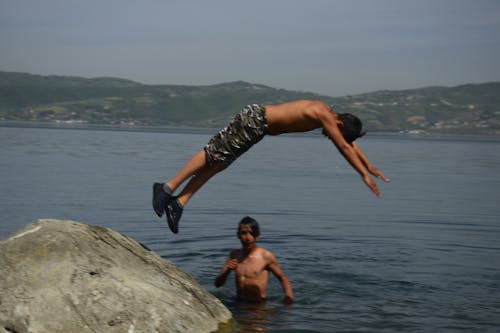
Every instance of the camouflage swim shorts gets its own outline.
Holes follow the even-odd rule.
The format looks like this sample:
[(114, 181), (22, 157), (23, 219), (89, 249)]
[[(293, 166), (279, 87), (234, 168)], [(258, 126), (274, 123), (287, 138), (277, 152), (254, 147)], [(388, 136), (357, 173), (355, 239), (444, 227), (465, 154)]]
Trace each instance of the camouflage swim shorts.
[(219, 162), (229, 165), (240, 156), (263, 138), (267, 131), (267, 123), (264, 107), (256, 104), (246, 106), (237, 114), (229, 125), (223, 129), (212, 138), (204, 148), (206, 155), (206, 161), (208, 165)]

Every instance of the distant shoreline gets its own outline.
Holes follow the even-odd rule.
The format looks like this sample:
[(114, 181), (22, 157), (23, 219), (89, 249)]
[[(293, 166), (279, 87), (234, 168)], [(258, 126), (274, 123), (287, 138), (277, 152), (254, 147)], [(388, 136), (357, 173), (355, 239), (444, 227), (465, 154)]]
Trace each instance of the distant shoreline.
[(25, 128), (35, 128), (58, 129), (83, 130), (92, 130), (115, 131), (146, 132), (186, 132), (199, 133), (212, 132), (216, 130), (215, 128), (203, 127), (175, 126), (158, 126), (136, 125), (123, 125), (101, 124), (78, 123), (76, 122), (72, 123), (60, 122), (43, 122), (21, 121), (0, 121), (0, 127)]
[[(26, 128), (49, 129), (76, 130), (113, 131), (132, 132), (148, 132), (171, 133), (203, 134), (210, 135), (214, 134), (220, 130), (220, 128), (210, 127), (170, 126), (125, 125), (96, 124), (82, 123), (44, 122), (22, 121), (0, 121), (0, 128)], [(480, 141), (500, 141), (500, 135), (496, 134), (480, 133), (440, 133), (420, 131), (400, 131), (396, 132), (380, 131), (368, 131), (368, 138), (371, 136), (378, 138), (393, 138), (422, 139)], [(281, 136), (301, 136), (312, 137), (317, 136), (320, 130), (304, 133), (299, 133), (285, 134)]]

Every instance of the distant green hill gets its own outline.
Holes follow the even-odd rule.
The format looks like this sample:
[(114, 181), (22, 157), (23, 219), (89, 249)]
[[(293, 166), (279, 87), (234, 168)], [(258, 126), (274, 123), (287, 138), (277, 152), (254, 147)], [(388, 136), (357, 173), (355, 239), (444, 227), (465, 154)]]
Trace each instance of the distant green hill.
[(0, 121), (23, 121), (79, 123), (119, 125), (218, 127), (223, 126), (244, 105), (251, 103), (271, 104), (300, 99), (318, 99), (333, 105), (337, 112), (350, 112), (359, 116), (368, 130), (377, 131), (422, 131), (446, 133), (467, 133), (500, 134), (500, 82), (464, 85), (455, 87), (430, 87), (418, 89), (394, 91), (377, 91), (371, 93), (333, 98), (312, 93), (279, 89), (240, 81), (207, 86), (147, 85), (119, 78), (87, 78), (63, 76), (46, 76), (0, 71)]

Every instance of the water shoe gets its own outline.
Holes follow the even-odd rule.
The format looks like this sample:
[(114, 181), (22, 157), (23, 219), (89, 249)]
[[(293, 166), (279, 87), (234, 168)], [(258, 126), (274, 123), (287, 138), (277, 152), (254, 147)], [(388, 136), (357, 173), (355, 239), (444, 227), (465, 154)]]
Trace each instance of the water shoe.
[(169, 202), (173, 199), (171, 195), (165, 192), (163, 188), (163, 184), (159, 183), (154, 183), (153, 186), (153, 197), (152, 204), (155, 212), (160, 218), (163, 215), (165, 208)]
[(165, 210), (168, 224), (172, 232), (176, 234), (178, 233), (178, 224), (183, 212), (183, 208), (179, 201), (176, 196), (176, 198), (170, 201), (167, 205)]

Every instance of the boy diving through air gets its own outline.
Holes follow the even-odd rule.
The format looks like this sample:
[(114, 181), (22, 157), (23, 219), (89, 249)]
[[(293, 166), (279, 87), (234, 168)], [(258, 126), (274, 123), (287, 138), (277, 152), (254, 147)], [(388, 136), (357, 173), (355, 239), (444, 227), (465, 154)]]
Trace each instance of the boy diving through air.
[[(354, 141), (365, 134), (362, 130), (362, 123), (357, 117), (350, 114), (338, 114), (323, 102), (311, 100), (300, 100), (276, 105), (259, 105), (255, 104), (246, 106), (234, 118), (230, 124), (214, 136), (203, 149), (196, 153), (178, 172), (174, 177), (165, 183), (154, 183), (153, 188), (153, 209), (160, 218), (165, 212), (168, 224), (172, 232), (178, 233), (178, 224), (185, 206), (194, 194), (213, 176), (227, 167), (266, 135), (277, 135), (296, 132), (307, 132), (315, 129), (322, 128), (322, 133), (329, 138), (347, 161), (360, 175), (365, 184), (379, 197), (380, 191), (370, 174), (387, 182), (391, 181), (373, 166)], [(178, 195), (174, 195), (175, 190), (190, 177), (190, 180)]]

